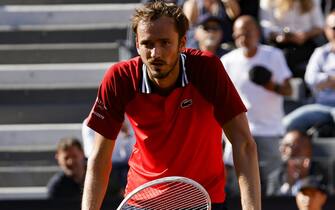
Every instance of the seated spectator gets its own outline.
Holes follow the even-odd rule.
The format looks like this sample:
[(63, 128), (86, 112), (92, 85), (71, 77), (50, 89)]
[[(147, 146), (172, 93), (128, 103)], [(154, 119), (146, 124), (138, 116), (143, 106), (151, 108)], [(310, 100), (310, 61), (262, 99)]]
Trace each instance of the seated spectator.
[(223, 31), (224, 35), (223, 42), (232, 42), (232, 21), (236, 18), (239, 13), (239, 8), (236, 0), (227, 0), (223, 1), (219, 0), (186, 0), (183, 5), (183, 10), (190, 23), (190, 28), (187, 33), (187, 43), (186, 47), (191, 48), (197, 48), (197, 44), (194, 38), (195, 28), (199, 19), (202, 15), (207, 14), (220, 18), (223, 23)]
[(316, 127), (329, 126), (331, 132), (327, 135), (334, 136), (335, 134), (335, 64), (335, 55), (334, 51), (335, 47), (335, 11), (334, 11), (328, 15), (326, 19), (326, 23), (324, 31), (329, 42), (315, 50), (308, 63), (305, 76), (306, 83), (312, 91), (312, 94), (315, 100), (315, 103), (302, 106), (292, 112), (285, 117), (283, 121), (287, 130), (297, 129), (305, 131), (312, 127)]
[(260, 0), (260, 22), (266, 42), (282, 49), (284, 52), (287, 62), (295, 77), (303, 77), (305, 71), (305, 67), (308, 60), (315, 48), (320, 45), (319, 41), (322, 34), (323, 20), (323, 16), (319, 0)]
[(227, 72), (234, 84), (248, 110), (247, 114), (251, 132), (257, 144), (258, 155), (261, 169), (261, 178), (263, 182), (268, 174), (280, 165), (280, 155), (278, 150), (279, 142), (284, 132), (284, 128), (281, 122), (284, 115), (283, 104), (284, 95), (291, 95), (291, 87), (289, 82), (291, 74), (284, 57), (281, 51), (273, 47), (260, 44), (260, 31), (256, 21), (252, 16), (240, 16), (235, 22), (233, 27), (235, 42), (238, 48), (224, 55), (221, 60)]
[(322, 182), (322, 180), (320, 180), (320, 177), (311, 176), (305, 178), (301, 180), (296, 183), (296, 190), (297, 192), (295, 196), (296, 200), (296, 203), (299, 210), (322, 210), (322, 208), (325, 204), (328, 196), (326, 187)]
[(229, 51), (227, 50), (222, 48), (221, 45), (222, 39), (224, 35), (223, 32), (222, 23), (221, 19), (215, 16), (212, 16), (207, 14), (200, 17), (195, 30), (195, 37), (194, 37), (197, 42), (198, 47), (197, 48), (203, 51), (209, 51), (218, 56), (220, 58)]
[(54, 175), (50, 180), (47, 186), (48, 190), (48, 197), (51, 199), (67, 198), (80, 199), (84, 182), (86, 169), (86, 162), (83, 149), (80, 141), (74, 138), (64, 138), (59, 141), (56, 152), (55, 157), (62, 171)]
[[(174, 3), (174, 4), (182, 6), (185, 0), (163, 0), (164, 2), (169, 3)], [(155, 1), (156, 0), (141, 0), (141, 4), (142, 2), (143, 4)]]
[(312, 146), (311, 137), (306, 134), (296, 130), (287, 132), (280, 143), (279, 151), (281, 152), (282, 163), (281, 167), (276, 170), (269, 175), (267, 182), (267, 186), (266, 195), (271, 196), (294, 196), (294, 187), (298, 182), (307, 177), (312, 175), (322, 178), (322, 184), (327, 185), (327, 174), (318, 163), (312, 160)]
[[(127, 176), (129, 167), (128, 164), (128, 160), (131, 154), (133, 146), (135, 142), (135, 139), (133, 135), (133, 131), (130, 126), (129, 121), (125, 117), (125, 121), (117, 138), (112, 156), (112, 163), (113, 171), (111, 175), (110, 181), (109, 190), (111, 194), (115, 193), (123, 196), (124, 190), (127, 183)], [(86, 125), (86, 118), (82, 125), (82, 130), (83, 144), (86, 158), (88, 158), (93, 148), (94, 144), (94, 138), (95, 132), (90, 128)]]

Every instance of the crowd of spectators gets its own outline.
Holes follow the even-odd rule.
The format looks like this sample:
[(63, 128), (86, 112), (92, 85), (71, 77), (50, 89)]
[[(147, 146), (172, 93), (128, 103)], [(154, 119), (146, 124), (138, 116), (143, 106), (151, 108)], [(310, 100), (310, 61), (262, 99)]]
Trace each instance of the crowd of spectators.
[[(179, 4), (187, 15), (191, 23), (191, 29), (187, 38), (189, 47), (210, 51), (220, 58), (228, 74), (231, 78), (248, 110), (248, 118), (251, 130), (258, 147), (262, 185), (262, 191), (265, 196), (297, 196), (297, 206), (302, 209), (301, 197), (312, 195), (309, 190), (302, 190), (301, 182), (310, 183), (302, 180), (314, 180), (314, 188), (322, 193), (316, 198), (320, 201), (317, 205), (323, 206), (325, 195), (334, 193), (334, 186), (329, 185), (327, 172), (314, 159), (312, 155), (314, 137), (335, 137), (335, 120), (334, 101), (335, 87), (334, 83), (335, 69), (334, 56), (335, 42), (335, 18), (334, 5), (333, 1), (309, 0), (262, 0), (258, 1), (218, 0), (187, 0)], [(289, 113), (285, 112), (286, 102), (294, 90), (291, 84), (291, 79), (298, 79), (302, 81), (305, 98), (299, 100), (302, 105), (297, 108), (291, 109)], [(237, 183), (234, 183), (233, 166), (229, 149), (229, 143), (226, 143), (225, 156), (228, 180), (227, 189), (229, 195), (238, 195)], [(314, 129), (313, 137), (308, 133)], [(286, 154), (289, 149), (291, 154)]]
[[(258, 146), (262, 185), (263, 195), (268, 196), (296, 196), (297, 205), (300, 209), (304, 209), (306, 197), (321, 208), (329, 194), (334, 193), (334, 186), (328, 186), (328, 180), (332, 179), (313, 158), (312, 154), (314, 137), (307, 132), (314, 127), (322, 136), (322, 128), (327, 127), (330, 132), (326, 132), (325, 136), (335, 138), (335, 19), (334, 4), (327, 1), (315, 0), (256, 0), (252, 1), (236, 0), (186, 0), (184, 1), (170, 1), (181, 6), (189, 19), (191, 27), (187, 35), (187, 46), (211, 52), (219, 57), (248, 109), (247, 113), (252, 134)], [(126, 126), (122, 137), (127, 141), (119, 141), (113, 160), (121, 160), (114, 163), (116, 167), (120, 166), (120, 175), (121, 188), (125, 186), (125, 172), (127, 168), (127, 162), (134, 140), (131, 132)], [(307, 98), (303, 101), (304, 105), (287, 114), (284, 112), (285, 98), (292, 94), (292, 87), (290, 82), (291, 78), (299, 78), (304, 81)], [(233, 168), (233, 161), (229, 160), (229, 143), (225, 147), (225, 159), (227, 163), (227, 191), (238, 192), (236, 181), (230, 179)], [(92, 144), (92, 134), (84, 122), (83, 129), (84, 150), (80, 146), (78, 151), (87, 157)], [(56, 189), (55, 184), (67, 174), (61, 160), (63, 150), (58, 149), (56, 155), (59, 165), (65, 170), (50, 182), (51, 189)], [(71, 182), (77, 187), (82, 185), (82, 177)], [(50, 190), (50, 195), (56, 195), (55, 190)], [(232, 196), (239, 193), (227, 193)]]

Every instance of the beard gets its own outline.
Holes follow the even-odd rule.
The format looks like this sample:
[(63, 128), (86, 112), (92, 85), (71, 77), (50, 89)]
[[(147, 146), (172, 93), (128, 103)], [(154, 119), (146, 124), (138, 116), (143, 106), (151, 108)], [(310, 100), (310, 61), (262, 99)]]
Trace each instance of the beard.
[[(148, 72), (153, 79), (157, 79), (161, 80), (167, 78), (173, 70), (175, 70), (176, 65), (179, 63), (179, 56), (178, 56), (171, 68), (167, 71), (163, 72), (160, 67), (157, 67), (151, 68), (149, 64), (148, 68), (149, 70)], [(151, 62), (148, 63), (154, 63), (167, 64), (163, 61), (155, 61)]]

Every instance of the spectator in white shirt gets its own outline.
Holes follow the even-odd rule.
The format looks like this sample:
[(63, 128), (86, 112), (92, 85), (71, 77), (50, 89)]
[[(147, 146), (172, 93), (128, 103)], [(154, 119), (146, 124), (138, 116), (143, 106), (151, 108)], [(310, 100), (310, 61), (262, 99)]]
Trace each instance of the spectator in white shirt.
[(324, 25), (323, 16), (320, 4), (320, 0), (260, 0), (260, 22), (266, 42), (283, 49), (287, 61), (289, 66), (293, 72), (293, 75), (297, 77), (303, 77), (306, 64), (315, 47), (320, 46), (323, 25)]

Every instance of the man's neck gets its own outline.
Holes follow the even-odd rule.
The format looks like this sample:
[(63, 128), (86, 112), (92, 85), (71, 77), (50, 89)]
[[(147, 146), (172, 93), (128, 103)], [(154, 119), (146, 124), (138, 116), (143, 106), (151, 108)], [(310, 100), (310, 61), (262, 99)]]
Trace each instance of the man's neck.
[(154, 80), (150, 79), (150, 83), (151, 82), (153, 88), (153, 92), (155, 92), (159, 94), (160, 95), (168, 95), (172, 90), (176, 88), (179, 75), (180, 70), (179, 68), (174, 70), (170, 76), (170, 78), (165, 78), (169, 80), (167, 82), (166, 80), (152, 79)]
[(161, 95), (167, 95), (174, 89), (175, 89), (179, 76), (180, 70), (180, 61), (179, 58), (173, 69), (167, 77), (162, 79), (152, 78), (149, 74), (149, 79), (152, 85), (154, 92), (156, 92)]
[(244, 56), (246, 56), (248, 58), (254, 57), (256, 55), (258, 47), (253, 47), (255, 48), (248, 49), (245, 51), (244, 52)]

